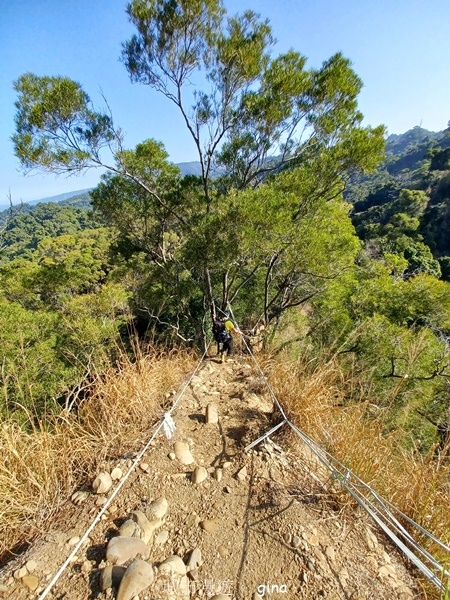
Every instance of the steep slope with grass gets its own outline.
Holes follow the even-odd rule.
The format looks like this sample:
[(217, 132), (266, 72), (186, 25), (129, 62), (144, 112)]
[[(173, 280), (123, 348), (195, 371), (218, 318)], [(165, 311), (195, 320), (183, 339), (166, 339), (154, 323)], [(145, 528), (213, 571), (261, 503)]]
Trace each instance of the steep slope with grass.
[[(347, 598), (402, 599), (426, 597), (400, 557), (359, 510), (333, 493), (333, 482), (322, 475), (316, 460), (285, 432), (247, 453), (243, 447), (279, 421), (273, 402), (251, 360), (241, 356), (235, 363), (221, 364), (213, 357), (205, 360), (182, 396), (183, 385), (179, 384), (178, 394), (170, 392), (181, 370), (188, 371), (190, 358), (177, 356), (171, 361), (155, 358), (111, 381), (106, 388), (118, 404), (106, 408), (108, 394), (95, 398), (99, 411), (92, 410), (83, 424), (96, 438), (89, 478), (77, 489), (74, 484), (61, 491), (58, 514), (46, 536), (40, 536), (28, 550), (2, 568), (0, 589), (11, 598), (34, 598), (44, 589), (114, 489), (117, 481), (103, 494), (93, 493), (92, 483), (95, 473), (108, 472), (119, 479), (125, 476), (138, 449), (144, 447), (158, 421), (156, 416), (180, 398), (173, 416), (177, 429), (171, 441), (160, 432), (108, 508), (47, 597), (68, 599), (127, 597), (122, 587), (117, 597), (116, 579), (111, 589), (105, 569), (111, 562), (111, 540), (121, 534), (138, 535), (146, 540), (140, 551), (146, 561), (152, 563), (154, 574), (147, 572), (147, 583), (154, 581), (145, 591), (141, 585), (139, 599), (174, 598), (208, 599), (219, 593), (241, 600), (253, 600), (261, 596), (273, 598)], [(179, 581), (185, 585), (177, 589), (161, 564), (172, 555), (178, 555), (190, 569), (187, 580), (180, 571)], [(164, 496), (168, 505), (155, 520), (155, 500)], [(94, 427), (111, 419), (113, 428), (100, 436)], [(119, 567), (115, 567), (114, 578), (124, 574)], [(327, 400), (318, 393), (315, 402)], [(145, 403), (152, 397), (153, 409)], [(321, 388), (311, 380), (317, 393)]]

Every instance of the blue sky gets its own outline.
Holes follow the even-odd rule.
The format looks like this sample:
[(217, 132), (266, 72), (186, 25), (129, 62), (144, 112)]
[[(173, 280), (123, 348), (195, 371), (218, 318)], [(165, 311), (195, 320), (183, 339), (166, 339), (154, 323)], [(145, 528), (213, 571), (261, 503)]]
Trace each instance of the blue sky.
[[(11, 83), (26, 71), (41, 75), (65, 75), (79, 82), (97, 105), (102, 105), (101, 92), (106, 96), (116, 122), (126, 133), (126, 146), (132, 147), (141, 140), (152, 137), (163, 141), (173, 163), (196, 160), (195, 150), (174, 107), (161, 96), (144, 86), (132, 85), (119, 58), (122, 43), (134, 32), (124, 11), (125, 3), (121, 0), (14, 0), (3, 3), (0, 24), (0, 49), (3, 63), (0, 72), (0, 204), (6, 204), (9, 190), (14, 202), (31, 200), (93, 186), (99, 181), (99, 171), (92, 171), (81, 177), (66, 178), (49, 175), (22, 175), (10, 141), (14, 130), (15, 96)], [(436, 131), (446, 128), (450, 115), (450, 0), (226, 0), (225, 5), (232, 13), (249, 8), (270, 19), (277, 42), (275, 54), (293, 48), (307, 57), (309, 66), (316, 67), (339, 50), (352, 61), (354, 69), (365, 84), (358, 103), (369, 125), (386, 124), (389, 133), (401, 133), (416, 125)]]

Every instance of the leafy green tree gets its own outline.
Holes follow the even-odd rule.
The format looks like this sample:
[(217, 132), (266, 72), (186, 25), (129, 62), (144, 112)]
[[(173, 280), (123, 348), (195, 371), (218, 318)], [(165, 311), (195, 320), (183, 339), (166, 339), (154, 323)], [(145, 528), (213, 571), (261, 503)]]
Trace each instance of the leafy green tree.
[[(195, 275), (209, 303), (216, 297), (230, 298), (233, 292), (227, 286), (234, 280), (226, 275), (238, 261), (242, 263), (241, 283), (248, 263), (235, 258), (216, 269), (217, 260), (211, 247), (226, 213), (223, 207), (230, 189), (254, 188), (264, 184), (269, 174), (277, 174), (285, 168), (304, 170), (302, 192), (288, 219), (301, 220), (304, 211), (307, 184), (311, 192), (310, 205), (337, 197), (343, 189), (342, 179), (351, 169), (371, 170), (380, 159), (383, 148), (383, 128), (361, 127), (362, 116), (357, 107), (357, 99), (362, 83), (351, 68), (349, 61), (338, 53), (317, 69), (306, 69), (306, 58), (294, 51), (272, 58), (270, 52), (274, 42), (269, 24), (250, 11), (230, 18), (218, 0), (185, 0), (178, 2), (136, 0), (128, 5), (127, 12), (137, 32), (123, 47), (123, 60), (133, 81), (146, 84), (165, 95), (180, 111), (197, 148), (202, 171), (200, 189), (189, 196), (195, 206), (195, 214), (179, 201), (187, 197), (176, 190), (178, 183), (173, 172), (165, 179), (151, 166), (161, 158), (161, 148), (147, 142), (132, 152), (123, 150), (121, 134), (114, 126), (111, 116), (96, 112), (81, 86), (64, 78), (40, 78), (28, 73), (15, 83), (18, 93), (15, 143), (16, 153), (24, 166), (69, 172), (103, 164), (100, 154), (105, 145), (113, 149), (114, 163), (107, 168), (136, 185), (153, 200), (154, 216), (146, 221), (150, 225), (148, 251), (166, 252), (160, 240), (166, 238), (171, 252), (181, 238), (178, 230), (191, 228), (202, 250), (196, 259), (203, 264), (203, 273)], [(221, 163), (227, 171), (219, 181), (212, 180), (212, 168)], [(196, 86), (192, 104), (191, 84), (199, 73), (203, 86)], [(124, 190), (116, 180), (114, 184), (119, 199), (124, 200)], [(172, 222), (163, 234), (162, 221), (168, 213)], [(105, 190), (97, 199), (106, 209)], [(162, 170), (167, 174), (170, 170), (167, 163)]]

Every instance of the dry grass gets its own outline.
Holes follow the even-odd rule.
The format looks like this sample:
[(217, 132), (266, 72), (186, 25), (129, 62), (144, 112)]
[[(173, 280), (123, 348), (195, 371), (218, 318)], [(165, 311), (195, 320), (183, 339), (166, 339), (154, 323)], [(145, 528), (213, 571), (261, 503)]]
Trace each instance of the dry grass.
[[(404, 449), (401, 444), (402, 432), (384, 432), (382, 424), (374, 415), (368, 401), (346, 406), (345, 398), (348, 394), (348, 385), (355, 386), (354, 380), (348, 384), (335, 360), (317, 365), (302, 357), (294, 363), (283, 355), (274, 363), (268, 362), (266, 368), (276, 394), (292, 421), (300, 428), (379, 493), (390, 501), (404, 513), (446, 543), (450, 544), (450, 450), (448, 446), (438, 452), (436, 447), (426, 455)], [(421, 540), (434, 555), (441, 558), (449, 566), (449, 556), (426, 539)]]
[(107, 457), (118, 456), (131, 449), (139, 449), (148, 438), (156, 419), (160, 416), (168, 391), (179, 387), (182, 377), (195, 366), (195, 355), (185, 352), (166, 354), (153, 352), (132, 362), (124, 357), (118, 367), (101, 375), (93, 385), (88, 398), (80, 402), (77, 413), (64, 412), (40, 420), (28, 414), (28, 430), (12, 421), (3, 423), (0, 432), (0, 528), (3, 534), (0, 540), (0, 554), (3, 558), (15, 547), (29, 541), (47, 529), (50, 522), (74, 488), (93, 475), (98, 465)]

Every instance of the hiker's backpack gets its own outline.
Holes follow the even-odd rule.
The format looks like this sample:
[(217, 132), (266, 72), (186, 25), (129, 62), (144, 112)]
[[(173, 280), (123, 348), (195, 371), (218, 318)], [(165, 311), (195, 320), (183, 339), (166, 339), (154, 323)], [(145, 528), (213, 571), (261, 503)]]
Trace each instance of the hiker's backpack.
[(215, 341), (219, 343), (226, 343), (231, 338), (230, 334), (226, 331), (225, 326), (220, 320), (216, 319), (213, 323), (212, 331)]

